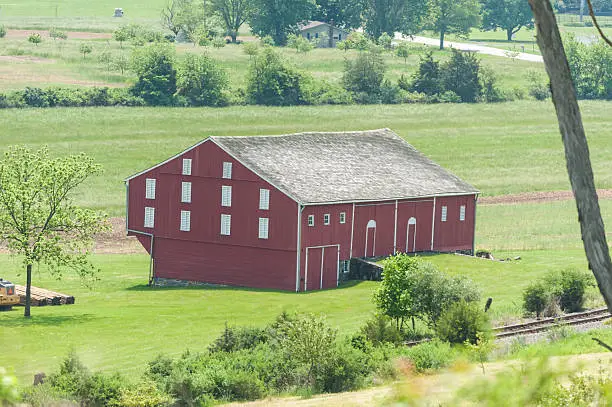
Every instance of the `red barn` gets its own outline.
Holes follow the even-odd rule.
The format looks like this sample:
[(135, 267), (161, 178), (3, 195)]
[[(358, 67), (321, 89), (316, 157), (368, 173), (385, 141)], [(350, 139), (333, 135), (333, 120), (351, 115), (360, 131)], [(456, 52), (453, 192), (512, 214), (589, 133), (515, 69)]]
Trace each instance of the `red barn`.
[(151, 278), (176, 279), (216, 284), (303, 291), (337, 287), (340, 273), (348, 271), (350, 258), (384, 256), (396, 252), (473, 251), (477, 190), (430, 160), (389, 129), (368, 131), (331, 133), (306, 133), (277, 136), (245, 137), (210, 137), (167, 160), (126, 180), (128, 234), (137, 237), (151, 255)]

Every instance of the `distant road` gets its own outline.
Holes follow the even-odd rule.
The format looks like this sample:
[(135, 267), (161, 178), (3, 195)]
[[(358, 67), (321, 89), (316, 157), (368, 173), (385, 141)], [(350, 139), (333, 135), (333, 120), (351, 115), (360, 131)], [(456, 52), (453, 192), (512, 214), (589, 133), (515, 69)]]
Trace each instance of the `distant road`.
[[(527, 53), (517, 52), (491, 47), (473, 44), (471, 43), (464, 43), (449, 41), (445, 41), (444, 44), (445, 48), (454, 48), (459, 50), (472, 51), (495, 56), (505, 57), (534, 62), (543, 62), (542, 56)], [(436, 46), (439, 47), (439, 39), (418, 36), (408, 37), (403, 37), (401, 33), (396, 33), (395, 39), (405, 41), (432, 46)]]

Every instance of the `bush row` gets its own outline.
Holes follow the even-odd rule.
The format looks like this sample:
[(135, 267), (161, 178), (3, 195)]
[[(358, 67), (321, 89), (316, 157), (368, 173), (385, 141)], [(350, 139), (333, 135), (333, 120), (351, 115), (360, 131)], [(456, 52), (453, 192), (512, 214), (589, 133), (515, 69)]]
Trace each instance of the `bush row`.
[(31, 87), (27, 87), (23, 90), (8, 92), (0, 95), (0, 108), (49, 107), (79, 107), (102, 106), (143, 106), (147, 103), (141, 98), (133, 95), (128, 89), (122, 88), (109, 88), (105, 87), (99, 88), (69, 88), (53, 87), (45, 89)]

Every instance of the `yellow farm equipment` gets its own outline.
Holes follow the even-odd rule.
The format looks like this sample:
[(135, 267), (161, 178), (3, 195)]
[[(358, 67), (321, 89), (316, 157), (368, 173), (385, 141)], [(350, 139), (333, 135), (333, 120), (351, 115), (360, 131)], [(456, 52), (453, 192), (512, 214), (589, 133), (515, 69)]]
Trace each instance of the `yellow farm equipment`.
[(0, 279), (0, 311), (5, 310), (11, 310), (13, 305), (19, 304), (20, 300), (19, 296), (15, 290), (15, 285), (8, 281)]

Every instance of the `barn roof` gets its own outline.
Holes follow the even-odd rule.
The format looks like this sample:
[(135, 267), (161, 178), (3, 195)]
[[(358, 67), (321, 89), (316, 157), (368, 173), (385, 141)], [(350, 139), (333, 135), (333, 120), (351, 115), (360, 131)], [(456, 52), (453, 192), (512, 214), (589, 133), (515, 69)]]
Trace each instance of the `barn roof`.
[(433, 162), (389, 129), (365, 131), (314, 133), (304, 133), (276, 136), (235, 137), (210, 137), (214, 142), (236, 159), (273, 185), (303, 204), (366, 201), (373, 201), (446, 195), (475, 194), (479, 191)]

